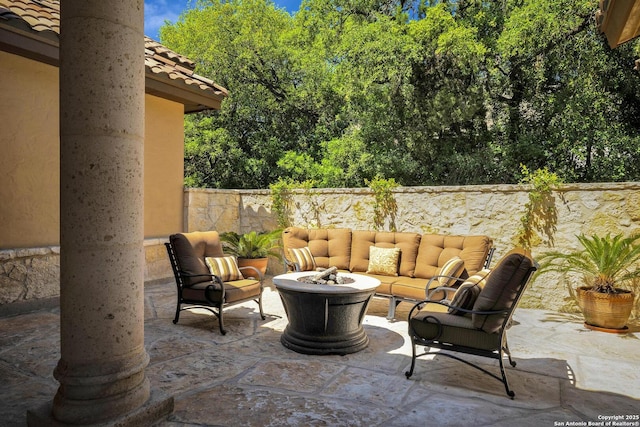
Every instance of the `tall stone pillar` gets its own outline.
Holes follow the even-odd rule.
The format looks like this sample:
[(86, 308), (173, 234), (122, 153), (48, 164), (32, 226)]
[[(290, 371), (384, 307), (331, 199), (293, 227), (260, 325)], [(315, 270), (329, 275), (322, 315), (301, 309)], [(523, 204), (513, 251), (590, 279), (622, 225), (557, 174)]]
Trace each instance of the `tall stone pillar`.
[[(121, 425), (141, 423), (140, 413), (153, 401), (145, 371), (149, 359), (144, 347), (143, 156), (144, 132), (144, 65), (143, 0), (119, 0), (105, 1), (63, 0), (61, 4), (60, 70), (60, 204), (61, 278), (60, 301), (61, 323), (61, 358), (53, 374), (60, 384), (48, 415), (51, 425), (114, 423)], [(27, 416), (30, 425), (42, 425), (43, 420), (33, 413)]]

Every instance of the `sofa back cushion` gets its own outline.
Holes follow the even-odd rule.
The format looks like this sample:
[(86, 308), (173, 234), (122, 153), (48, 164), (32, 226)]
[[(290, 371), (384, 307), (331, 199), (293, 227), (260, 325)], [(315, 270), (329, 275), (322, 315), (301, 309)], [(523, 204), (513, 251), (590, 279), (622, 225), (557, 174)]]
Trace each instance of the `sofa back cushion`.
[(289, 258), (289, 248), (296, 248), (309, 247), (315, 263), (317, 267), (326, 268), (334, 266), (342, 270), (348, 270), (351, 251), (351, 229), (306, 229), (298, 227), (288, 227), (283, 232), (283, 246), (285, 257), (291, 261), (296, 261)]
[(184, 286), (191, 286), (195, 284), (212, 280), (209, 276), (210, 272), (205, 262), (205, 257), (220, 257), (224, 255), (218, 232), (214, 231), (208, 231), (204, 232), (195, 232), (174, 234), (170, 236), (170, 242), (173, 247), (181, 273), (189, 275), (204, 275), (197, 277), (183, 277)]
[(416, 258), (420, 241), (420, 235), (416, 233), (403, 232), (352, 231), (351, 256), (349, 270), (353, 272), (366, 272), (369, 266), (370, 245), (383, 248), (400, 248), (398, 274), (402, 276), (412, 277), (416, 266)]
[(461, 275), (462, 278), (466, 278), (474, 274), (482, 269), (487, 256), (492, 245), (492, 240), (486, 236), (460, 236), (429, 234), (426, 234), (421, 237), (416, 261), (417, 260), (414, 276), (420, 278), (429, 279), (437, 274), (447, 261), (456, 256), (460, 257), (464, 262), (464, 270)]

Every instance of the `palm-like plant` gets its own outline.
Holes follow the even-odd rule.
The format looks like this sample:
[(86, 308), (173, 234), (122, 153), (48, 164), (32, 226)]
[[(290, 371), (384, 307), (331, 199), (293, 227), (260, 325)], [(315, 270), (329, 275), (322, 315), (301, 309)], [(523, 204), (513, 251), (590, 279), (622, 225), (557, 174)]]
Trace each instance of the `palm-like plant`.
[(220, 239), (223, 245), (224, 252), (239, 258), (247, 258), (252, 259), (273, 257), (281, 261), (282, 257), (280, 249), (281, 230), (275, 230), (270, 232), (260, 232), (252, 231), (245, 234), (241, 234), (234, 232), (226, 232), (220, 234)]
[(638, 263), (640, 259), (640, 234), (626, 238), (621, 234), (612, 237), (608, 234), (602, 238), (596, 235), (589, 237), (582, 234), (577, 237), (583, 248), (570, 253), (564, 253), (557, 251), (546, 252), (539, 259), (541, 267), (539, 271), (573, 272), (582, 273), (589, 282), (593, 292), (606, 293), (617, 293), (621, 292), (618, 287), (640, 276), (640, 267)]

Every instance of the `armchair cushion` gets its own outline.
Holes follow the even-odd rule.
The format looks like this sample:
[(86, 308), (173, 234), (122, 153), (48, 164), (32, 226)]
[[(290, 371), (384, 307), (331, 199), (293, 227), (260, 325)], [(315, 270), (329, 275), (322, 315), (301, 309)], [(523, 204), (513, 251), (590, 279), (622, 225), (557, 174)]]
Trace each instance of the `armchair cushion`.
[(473, 307), (478, 296), (486, 283), (486, 279), (490, 271), (489, 269), (484, 269), (479, 272), (466, 279), (457, 289), (449, 305), (448, 313), (456, 315), (464, 315), (465, 313), (460, 310), (456, 310), (456, 308), (460, 308), (468, 310), (472, 310)]
[(377, 274), (393, 276), (398, 276), (398, 264), (400, 253), (400, 248), (395, 247), (393, 248), (385, 248), (373, 246), (370, 246), (369, 251), (369, 261), (368, 268), (366, 272), (368, 274)]
[(300, 248), (290, 248), (289, 250), (290, 260), (299, 265), (300, 271), (312, 271), (316, 269), (316, 265), (315, 260), (313, 256), (309, 247), (304, 247)]
[[(497, 311), (510, 309), (517, 297), (520, 288), (526, 285), (525, 278), (535, 263), (528, 253), (523, 248), (516, 248), (503, 257), (488, 276), (486, 284), (480, 293), (473, 307), (473, 311)], [(498, 332), (508, 313), (485, 315), (473, 313), (473, 327), (483, 330), (488, 333)]]
[(191, 286), (198, 283), (211, 281), (210, 272), (205, 262), (205, 257), (216, 257), (224, 255), (218, 232), (214, 231), (208, 231), (204, 232), (178, 233), (170, 236), (170, 241), (175, 250), (175, 254), (181, 271), (185, 276), (183, 279), (185, 287)]
[(206, 257), (205, 260), (210, 272), (215, 275), (220, 277), (223, 282), (242, 280), (244, 278), (237, 265), (235, 257), (231, 256), (224, 256), (220, 257)]

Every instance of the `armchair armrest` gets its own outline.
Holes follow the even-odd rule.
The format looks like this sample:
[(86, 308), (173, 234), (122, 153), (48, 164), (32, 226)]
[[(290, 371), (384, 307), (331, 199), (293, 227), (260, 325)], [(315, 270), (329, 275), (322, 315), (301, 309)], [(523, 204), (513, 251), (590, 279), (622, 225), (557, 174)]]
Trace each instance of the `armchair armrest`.
[(427, 283), (425, 287), (425, 296), (427, 300), (431, 300), (433, 295), (437, 292), (445, 292), (443, 299), (446, 299), (446, 291), (451, 291), (455, 292), (456, 288), (452, 287), (439, 286), (431, 289), (430, 287), (432, 283), (440, 278), (447, 278), (455, 281), (456, 282), (464, 282), (465, 279), (456, 276), (442, 275), (437, 275), (430, 278)]
[[(241, 272), (245, 278), (252, 278), (256, 279), (257, 278), (261, 283), (263, 280), (263, 276), (261, 272), (256, 268), (252, 266), (242, 266), (244, 267), (239, 267), (240, 272)], [(251, 273), (249, 274), (255, 274), (255, 276), (246, 276), (244, 272), (245, 270), (249, 270)]]
[[(450, 301), (435, 301), (427, 299), (416, 303), (409, 312), (408, 319), (412, 319), (415, 310), (419, 311), (426, 304), (435, 304), (442, 305), (446, 307), (451, 308)], [(489, 315), (504, 314), (509, 312), (509, 309), (498, 310), (486, 311), (478, 311), (470, 310), (459, 307), (455, 307), (455, 310), (468, 314)]]

